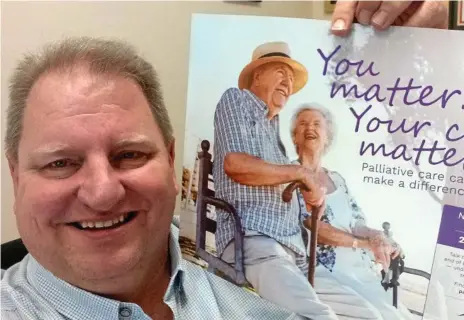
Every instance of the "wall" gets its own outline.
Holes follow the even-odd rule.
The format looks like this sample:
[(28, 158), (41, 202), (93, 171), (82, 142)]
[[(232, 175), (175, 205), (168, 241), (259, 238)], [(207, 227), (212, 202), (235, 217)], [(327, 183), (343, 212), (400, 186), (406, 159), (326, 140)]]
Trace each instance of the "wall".
[[(313, 2), (265, 1), (259, 5), (229, 3), (218, 1), (210, 2), (187, 2), (167, 1), (165, 2), (102, 2), (98, 3), (84, 2), (2, 2), (1, 63), (2, 146), (3, 150), (4, 123), (5, 119), (4, 114), (7, 103), (7, 82), (17, 58), (26, 51), (33, 50), (45, 42), (61, 38), (66, 35), (80, 35), (120, 37), (128, 40), (139, 49), (154, 65), (160, 75), (168, 108), (173, 121), (177, 141), (176, 152), (177, 156), (176, 167), (177, 176), (181, 178), (183, 141), (187, 83), (190, 13), (219, 13), (265, 15), (306, 18), (311, 17), (321, 19), (325, 18), (322, 2)], [(12, 212), (13, 202), (12, 184), (4, 156), (2, 156), (1, 179), (1, 239), (2, 243), (18, 237), (14, 216)]]

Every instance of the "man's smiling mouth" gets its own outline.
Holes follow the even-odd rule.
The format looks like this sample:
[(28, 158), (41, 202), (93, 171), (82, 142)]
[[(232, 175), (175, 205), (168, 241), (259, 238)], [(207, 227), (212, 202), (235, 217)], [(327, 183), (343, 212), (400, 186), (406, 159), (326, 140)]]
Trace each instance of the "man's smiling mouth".
[(287, 96), (287, 92), (285, 90), (281, 89), (277, 89), (276, 91), (280, 92), (282, 95)]
[(126, 224), (135, 218), (138, 213), (137, 211), (132, 211), (127, 213), (113, 219), (108, 220), (92, 221), (82, 221), (70, 223), (68, 224), (80, 230), (87, 230), (91, 231), (111, 229), (117, 228), (121, 226)]

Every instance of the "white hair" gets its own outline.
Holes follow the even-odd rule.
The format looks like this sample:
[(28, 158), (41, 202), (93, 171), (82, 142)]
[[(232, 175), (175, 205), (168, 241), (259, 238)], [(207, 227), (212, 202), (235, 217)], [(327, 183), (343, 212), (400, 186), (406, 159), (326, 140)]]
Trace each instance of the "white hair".
[(328, 151), (332, 145), (334, 141), (336, 132), (336, 127), (333, 114), (326, 108), (319, 104), (315, 102), (307, 102), (309, 103), (304, 103), (299, 106), (294, 113), (291, 120), (290, 133), (293, 140), (295, 132), (296, 126), (296, 121), (300, 114), (306, 111), (315, 111), (320, 113), (325, 120), (326, 124), (326, 133), (327, 139), (326, 144), (324, 148), (324, 154)]

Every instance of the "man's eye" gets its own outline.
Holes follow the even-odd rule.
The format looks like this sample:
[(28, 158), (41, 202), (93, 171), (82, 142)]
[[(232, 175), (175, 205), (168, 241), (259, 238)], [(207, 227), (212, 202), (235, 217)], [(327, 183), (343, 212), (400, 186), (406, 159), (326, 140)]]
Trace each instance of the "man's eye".
[(80, 163), (70, 159), (59, 159), (61, 160), (56, 160), (48, 164), (42, 168), (41, 172), (44, 177), (54, 179), (63, 179), (69, 177), (77, 171), (80, 167)]
[(126, 160), (137, 159), (144, 156), (144, 154), (139, 152), (125, 152), (121, 154), (116, 158), (119, 158), (119, 160)]
[(126, 169), (137, 168), (143, 166), (148, 160), (149, 156), (146, 154), (142, 152), (132, 151), (128, 151), (118, 154), (114, 159), (115, 166), (116, 166), (122, 169)]
[(60, 168), (65, 168), (66, 166), (71, 164), (69, 160), (65, 159), (59, 159), (61, 160), (57, 160), (47, 165), (48, 168), (53, 168), (51, 169)]

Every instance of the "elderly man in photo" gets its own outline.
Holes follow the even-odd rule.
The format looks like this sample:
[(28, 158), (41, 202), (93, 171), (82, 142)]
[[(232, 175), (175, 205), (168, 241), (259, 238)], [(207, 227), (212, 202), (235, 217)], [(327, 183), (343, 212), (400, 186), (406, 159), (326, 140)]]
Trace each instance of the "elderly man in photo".
[(32, 319), (36, 320), (181, 319), (301, 319), (298, 315), (246, 291), (182, 259), (178, 238), (179, 231), (173, 216), (178, 189), (174, 169), (174, 141), (173, 132), (155, 70), (126, 43), (88, 38), (72, 38), (46, 48), (42, 54), (29, 55), (21, 60), (12, 77), (7, 115), (6, 151), (14, 186), (15, 203), (14, 210), (21, 239), (29, 252), (22, 261), (1, 272), (1, 320)]
[[(217, 106), (214, 122), (214, 162), (213, 171), (216, 196), (232, 204), (239, 214), (245, 233), (243, 252), (246, 278), (260, 296), (304, 316), (314, 319), (337, 319), (346, 316), (358, 319), (380, 319), (378, 314), (370, 304), (349, 288), (340, 284), (327, 272), (316, 275), (316, 292), (307, 280), (308, 265), (305, 247), (303, 242), (299, 203), (295, 193), (289, 204), (282, 201), (282, 193), (289, 182), (302, 181), (312, 192), (302, 192), (308, 210), (323, 203), (324, 195), (309, 169), (301, 165), (291, 164), (279, 134), (279, 113), (284, 107), (289, 97), (303, 88), (308, 80), (307, 70), (303, 65), (291, 58), (288, 45), (283, 42), (273, 42), (260, 45), (254, 50), (251, 61), (242, 71), (239, 78), (239, 88), (229, 88), (222, 96)], [(220, 258), (232, 265), (234, 261), (234, 220), (228, 213), (217, 210), (216, 248)]]

